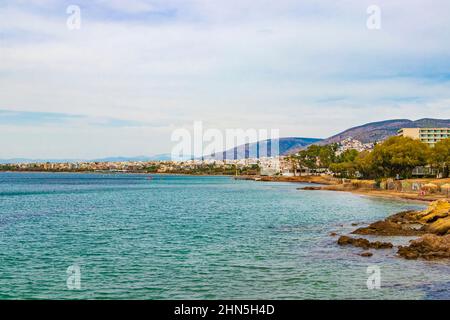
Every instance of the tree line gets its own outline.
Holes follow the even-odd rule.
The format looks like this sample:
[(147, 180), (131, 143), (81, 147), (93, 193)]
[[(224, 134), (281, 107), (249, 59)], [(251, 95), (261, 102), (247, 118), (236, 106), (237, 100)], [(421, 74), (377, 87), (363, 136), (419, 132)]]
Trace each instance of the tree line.
[(337, 153), (338, 148), (338, 144), (333, 144), (321, 146), (317, 145), (311, 145), (308, 148), (288, 157), (289, 160), (292, 164), (294, 171), (305, 170), (305, 169), (315, 171), (328, 170), (341, 177), (350, 178), (364, 178), (369, 179), (392, 178), (396, 177), (401, 178), (411, 178), (416, 167), (422, 167), (427, 166), (440, 174), (444, 177), (449, 177), (450, 155), (450, 138), (441, 141), (437, 143), (432, 147), (418, 140), (406, 137), (397, 136), (393, 136), (380, 143), (376, 144), (373, 151), (365, 151), (359, 152), (353, 149), (346, 150), (341, 153)]

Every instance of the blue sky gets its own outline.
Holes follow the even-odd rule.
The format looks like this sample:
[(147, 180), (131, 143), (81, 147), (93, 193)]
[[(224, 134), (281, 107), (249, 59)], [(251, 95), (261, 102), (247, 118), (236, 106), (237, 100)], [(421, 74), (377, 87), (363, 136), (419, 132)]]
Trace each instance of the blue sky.
[[(353, 126), (373, 121), (395, 118), (417, 119), (425, 117), (450, 118), (450, 3), (446, 1), (383, 1), (347, 0), (343, 1), (191, 0), (122, 0), (61, 1), (53, 0), (2, 1), (0, 6), (0, 158), (26, 157), (39, 158), (94, 158), (117, 155), (153, 154), (170, 152), (172, 130), (182, 127), (190, 128), (194, 121), (203, 121), (206, 127), (222, 129), (233, 128), (280, 129), (281, 136), (326, 137)], [(74, 4), (81, 8), (81, 29), (69, 31), (66, 26), (66, 6)], [(381, 10), (381, 30), (370, 30), (366, 28), (367, 6), (377, 4)]]

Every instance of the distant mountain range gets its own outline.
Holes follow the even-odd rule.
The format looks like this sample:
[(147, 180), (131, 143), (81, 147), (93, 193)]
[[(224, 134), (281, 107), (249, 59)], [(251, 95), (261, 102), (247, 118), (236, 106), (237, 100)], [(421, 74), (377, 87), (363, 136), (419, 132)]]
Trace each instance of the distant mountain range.
[[(415, 128), (450, 127), (450, 119), (432, 119), (426, 118), (414, 121), (407, 119), (398, 119), (374, 122), (351, 128), (325, 139), (297, 137), (289, 137), (259, 142), (260, 144), (269, 143), (279, 143), (279, 155), (285, 155), (292, 154), (312, 144), (323, 145), (333, 143), (338, 143), (347, 138), (351, 137), (364, 143), (376, 142), (395, 135), (400, 128)], [(0, 159), (0, 164), (13, 163), (48, 162), (79, 162), (83, 161), (90, 162), (111, 162), (134, 161), (160, 161), (171, 160), (171, 154), (158, 154), (160, 155), (148, 156), (126, 157), (119, 156), (88, 160), (78, 159), (27, 159), (23, 158), (9, 159)], [(225, 153), (227, 159), (241, 159), (245, 157), (249, 150), (256, 150), (257, 143), (253, 143), (246, 146), (239, 146), (229, 150), (219, 153), (215, 156), (205, 156), (204, 159), (218, 159), (224, 157)]]
[[(267, 148), (267, 150), (270, 150), (271, 144), (278, 143), (279, 145), (279, 154), (284, 155), (291, 154), (307, 146), (321, 141), (321, 139), (314, 138), (294, 137), (284, 137), (286, 138), (264, 140), (257, 142), (248, 144), (247, 146), (243, 145), (221, 152), (216, 155), (205, 155), (203, 159), (242, 159), (249, 155), (249, 150), (253, 150), (255, 154), (259, 148), (258, 144), (263, 148)], [(268, 151), (268, 155), (270, 156), (270, 152)]]

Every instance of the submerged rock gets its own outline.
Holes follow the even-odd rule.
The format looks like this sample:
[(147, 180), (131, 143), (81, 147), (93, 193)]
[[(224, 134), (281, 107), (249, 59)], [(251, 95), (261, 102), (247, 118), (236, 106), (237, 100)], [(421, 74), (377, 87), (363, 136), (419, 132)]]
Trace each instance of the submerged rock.
[(313, 186), (307, 186), (305, 187), (297, 188), (297, 190), (322, 190), (322, 188), (321, 187)]
[(384, 249), (393, 248), (393, 247), (392, 243), (376, 241), (377, 242), (370, 242), (369, 240), (362, 238), (354, 238), (347, 236), (342, 236), (338, 239), (337, 243), (340, 245), (352, 245), (356, 247), (360, 247), (366, 249), (372, 248), (377, 249)]
[(362, 252), (360, 255), (360, 256), (365, 257), (369, 257), (373, 256), (373, 253), (369, 252)]
[(428, 260), (447, 258), (450, 258), (450, 235), (439, 236), (432, 234), (426, 234), (418, 239), (411, 241), (409, 246), (400, 246), (398, 250), (398, 254), (402, 257), (409, 259), (416, 259), (420, 258)]
[(424, 234), (424, 232), (420, 230), (415, 229), (411, 224), (405, 224), (397, 223), (387, 220), (382, 221), (378, 221), (369, 225), (368, 227), (363, 227), (356, 230), (352, 232), (352, 234), (367, 235), (392, 236), (411, 236)]

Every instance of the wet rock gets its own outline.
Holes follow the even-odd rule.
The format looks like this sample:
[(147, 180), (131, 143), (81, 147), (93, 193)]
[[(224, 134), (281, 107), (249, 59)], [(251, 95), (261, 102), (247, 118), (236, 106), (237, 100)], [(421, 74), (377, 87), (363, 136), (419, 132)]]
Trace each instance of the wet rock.
[(311, 186), (305, 186), (307, 187), (297, 188), (297, 190), (319, 190), (323, 189), (321, 187)]
[(340, 245), (346, 245), (363, 246), (368, 247), (369, 241), (365, 239), (358, 239), (352, 238), (348, 236), (340, 236), (337, 242)]
[(414, 222), (417, 222), (417, 211), (409, 210), (407, 211), (400, 212), (398, 213), (390, 216), (385, 220), (387, 221), (399, 224), (406, 224)]
[(424, 234), (423, 230), (416, 230), (412, 225), (406, 224), (402, 224), (393, 222), (391, 221), (385, 220), (383, 221), (378, 221), (369, 225), (368, 227), (363, 227), (356, 230), (352, 232), (352, 234), (367, 235), (392, 236), (411, 236)]
[(388, 242), (374, 241), (376, 242), (370, 242), (370, 248), (379, 249), (388, 249), (393, 248), (393, 244)]
[(398, 254), (402, 257), (409, 259), (420, 259), (418, 258), (429, 260), (448, 258), (450, 258), (450, 235), (439, 236), (432, 234), (426, 234), (418, 239), (410, 241), (410, 246), (400, 246), (398, 250)]
[(369, 257), (373, 256), (373, 253), (369, 252), (364, 252), (360, 253), (360, 256), (365, 257)]
[(384, 249), (393, 248), (393, 247), (392, 243), (376, 241), (374, 242), (370, 242), (369, 240), (362, 238), (354, 238), (347, 236), (342, 236), (338, 239), (337, 243), (340, 245), (351, 245), (356, 247), (360, 247), (366, 249), (372, 248), (377, 249)]
[(337, 236), (337, 233), (333, 232), (332, 232), (328, 235), (335, 237), (333, 236)]

